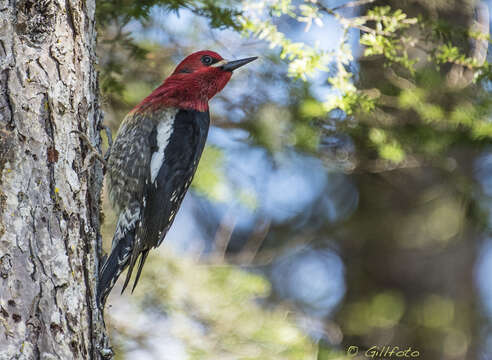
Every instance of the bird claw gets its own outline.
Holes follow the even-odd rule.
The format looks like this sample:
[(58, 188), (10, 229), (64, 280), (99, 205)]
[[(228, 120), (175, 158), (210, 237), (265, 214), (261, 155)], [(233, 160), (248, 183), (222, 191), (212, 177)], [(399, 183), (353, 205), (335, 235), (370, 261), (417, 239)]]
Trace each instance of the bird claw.
[(108, 160), (112, 144), (112, 137), (110, 129), (106, 126), (102, 126), (105, 130), (106, 134), (108, 138), (109, 149), (103, 157), (99, 152), (92, 144), (90, 140), (86, 134), (77, 130), (73, 130), (69, 133), (75, 133), (83, 140), (90, 150), (89, 153), (84, 160), (84, 164), (83, 167), (82, 172), (87, 172), (91, 164), (93, 158), (94, 158), (100, 161), (103, 165), (103, 172), (107, 167), (107, 160)]

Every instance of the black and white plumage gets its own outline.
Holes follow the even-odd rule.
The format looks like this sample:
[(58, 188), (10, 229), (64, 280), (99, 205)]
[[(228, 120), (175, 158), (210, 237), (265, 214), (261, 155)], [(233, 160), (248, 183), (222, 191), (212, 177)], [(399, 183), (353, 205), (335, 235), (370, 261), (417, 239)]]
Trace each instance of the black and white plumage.
[(126, 288), (138, 259), (140, 258), (133, 288), (136, 286), (146, 259), (151, 248), (159, 246), (163, 240), (173, 221), (192, 180), (204, 147), (210, 122), (207, 102), (226, 85), (235, 69), (257, 58), (250, 58), (233, 61), (227, 61), (213, 51), (199, 51), (185, 58), (165, 81), (129, 113), (123, 121), (110, 151), (107, 172), (107, 182), (110, 199), (118, 215), (117, 225), (113, 238), (111, 251), (100, 270), (97, 299), (102, 307), (108, 295), (119, 276), (125, 268), (129, 268), (123, 288)]
[[(112, 148), (108, 163), (107, 182), (110, 200), (119, 213), (116, 229), (113, 239), (111, 252), (100, 272), (99, 295), (100, 303), (104, 303), (105, 299), (122, 271), (128, 266), (130, 267), (122, 290), (126, 288), (139, 255), (140, 260), (134, 284), (136, 286), (149, 250), (160, 245), (171, 225), (192, 180), (205, 144), (210, 121), (208, 111), (204, 112), (172, 108), (168, 108), (164, 111), (136, 113), (129, 115), (121, 126)], [(129, 138), (138, 140), (132, 144), (125, 141)], [(129, 157), (138, 161), (128, 162)]]

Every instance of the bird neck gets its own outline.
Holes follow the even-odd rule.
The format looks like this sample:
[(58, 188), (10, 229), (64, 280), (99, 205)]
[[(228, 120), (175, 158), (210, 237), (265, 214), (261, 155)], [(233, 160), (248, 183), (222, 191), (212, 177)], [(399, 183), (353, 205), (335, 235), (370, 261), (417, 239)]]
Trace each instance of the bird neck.
[(157, 88), (139, 104), (132, 110), (157, 110), (160, 108), (176, 107), (177, 108), (195, 110), (202, 112), (208, 111), (208, 99), (205, 93), (198, 88), (193, 83), (187, 84), (182, 82), (171, 81), (171, 76), (161, 85)]
[(137, 111), (147, 109), (151, 110), (165, 107), (175, 107), (183, 109), (196, 110), (202, 112), (208, 111), (208, 101), (220, 91), (223, 89), (231, 77), (232, 73), (223, 71), (217, 68), (208, 68), (201, 71), (197, 71), (191, 74), (187, 73), (175, 73), (169, 77), (157, 88), (138, 105), (133, 109)]

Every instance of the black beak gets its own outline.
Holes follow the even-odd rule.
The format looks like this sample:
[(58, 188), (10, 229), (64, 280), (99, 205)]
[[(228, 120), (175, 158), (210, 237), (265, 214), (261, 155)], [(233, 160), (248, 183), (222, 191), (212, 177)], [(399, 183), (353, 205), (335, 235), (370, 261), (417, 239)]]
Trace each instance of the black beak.
[(259, 57), (249, 57), (251, 58), (246, 58), (229, 62), (222, 66), (222, 69), (226, 71), (232, 71), (240, 67), (257, 59)]

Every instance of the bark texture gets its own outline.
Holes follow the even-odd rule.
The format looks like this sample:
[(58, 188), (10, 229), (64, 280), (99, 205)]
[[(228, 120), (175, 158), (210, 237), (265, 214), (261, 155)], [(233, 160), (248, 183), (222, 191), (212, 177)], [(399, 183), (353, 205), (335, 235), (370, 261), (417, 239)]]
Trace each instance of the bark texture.
[(95, 289), (99, 249), (99, 203), (102, 180), (102, 168), (98, 162), (86, 167), (89, 154), (86, 144), (72, 131), (77, 130), (87, 134), (95, 147), (100, 148), (99, 126), (101, 118), (97, 98), (97, 79), (94, 67), (96, 34), (94, 20), (95, 0), (0, 0), (0, 359), (98, 359), (105, 346), (104, 324), (95, 304)]

